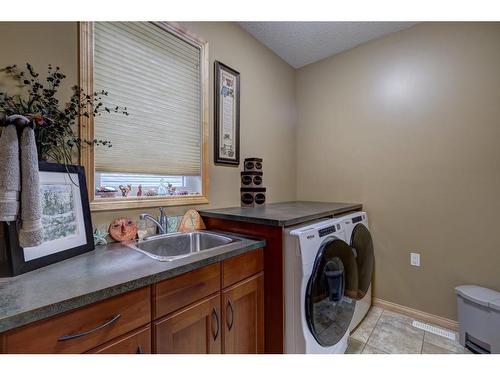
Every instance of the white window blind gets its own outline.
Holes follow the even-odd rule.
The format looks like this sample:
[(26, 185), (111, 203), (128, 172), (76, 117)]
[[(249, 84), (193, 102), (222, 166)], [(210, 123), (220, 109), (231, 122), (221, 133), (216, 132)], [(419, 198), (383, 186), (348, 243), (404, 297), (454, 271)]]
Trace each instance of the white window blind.
[(112, 141), (113, 147), (95, 147), (95, 169), (101, 172), (140, 173), (181, 176), (201, 175), (201, 149), (202, 119), (201, 112), (202, 92), (200, 64), (201, 60), (201, 52), (199, 48), (154, 24), (146, 22), (94, 22), (94, 91), (106, 90), (110, 96), (102, 98), (104, 104), (126, 106), (129, 116), (111, 113), (96, 117), (94, 121), (95, 138)]

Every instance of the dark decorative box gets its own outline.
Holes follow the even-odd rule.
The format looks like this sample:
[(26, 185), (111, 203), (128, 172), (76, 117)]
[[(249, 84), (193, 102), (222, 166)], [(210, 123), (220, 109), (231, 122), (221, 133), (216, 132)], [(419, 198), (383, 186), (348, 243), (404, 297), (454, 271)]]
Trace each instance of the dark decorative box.
[(244, 164), (244, 168), (245, 172), (257, 172), (262, 171), (262, 163), (263, 159), (261, 158), (246, 158)]
[(266, 198), (266, 188), (241, 188), (241, 207), (259, 207), (265, 204)]
[(263, 179), (263, 172), (249, 172), (243, 171), (245, 172), (241, 172), (241, 186), (244, 187), (262, 187)]

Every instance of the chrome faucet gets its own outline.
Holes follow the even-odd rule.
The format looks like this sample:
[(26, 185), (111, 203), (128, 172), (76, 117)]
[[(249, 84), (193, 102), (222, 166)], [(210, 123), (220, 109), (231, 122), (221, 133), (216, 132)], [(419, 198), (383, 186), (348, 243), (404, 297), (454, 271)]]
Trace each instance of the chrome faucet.
[(160, 214), (158, 218), (159, 223), (163, 229), (164, 233), (168, 233), (168, 217), (166, 213), (165, 212), (164, 208), (161, 207), (159, 208)]
[(160, 214), (157, 221), (152, 215), (151, 215), (144, 213), (145, 214), (140, 214), (139, 218), (142, 220), (149, 220), (157, 225), (157, 233), (163, 234), (167, 234), (167, 226), (168, 218), (163, 208), (159, 208), (160, 212)]

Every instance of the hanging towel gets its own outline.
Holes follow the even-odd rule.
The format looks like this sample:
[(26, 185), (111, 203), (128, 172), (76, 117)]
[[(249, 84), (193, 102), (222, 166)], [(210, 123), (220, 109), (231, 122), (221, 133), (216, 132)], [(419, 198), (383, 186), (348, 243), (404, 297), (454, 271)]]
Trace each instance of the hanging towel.
[(23, 131), (20, 144), (21, 162), (21, 218), (22, 222), (19, 234), (19, 242), (22, 247), (30, 247), (39, 245), (43, 242), (42, 211), (39, 175), (38, 158), (34, 132), (30, 127), (26, 127)]
[(4, 128), (0, 137), (0, 221), (16, 221), (19, 210), (20, 175), (19, 154), (19, 145), (16, 127), (13, 125), (9, 125)]

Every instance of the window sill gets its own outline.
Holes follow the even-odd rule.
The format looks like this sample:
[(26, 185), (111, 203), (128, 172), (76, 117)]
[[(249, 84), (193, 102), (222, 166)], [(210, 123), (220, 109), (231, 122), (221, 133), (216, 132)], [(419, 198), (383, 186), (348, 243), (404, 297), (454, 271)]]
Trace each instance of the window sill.
[(209, 202), (207, 197), (198, 195), (196, 196), (181, 196), (159, 197), (150, 197), (138, 198), (132, 197), (123, 199), (121, 198), (103, 198), (90, 202), (90, 208), (92, 212), (115, 210), (146, 208), (157, 207), (174, 206), (189, 205), (208, 204)]

